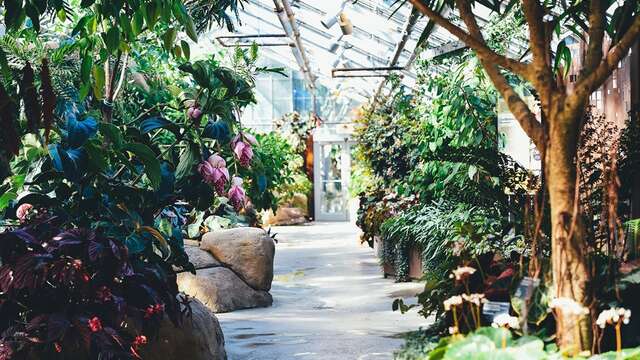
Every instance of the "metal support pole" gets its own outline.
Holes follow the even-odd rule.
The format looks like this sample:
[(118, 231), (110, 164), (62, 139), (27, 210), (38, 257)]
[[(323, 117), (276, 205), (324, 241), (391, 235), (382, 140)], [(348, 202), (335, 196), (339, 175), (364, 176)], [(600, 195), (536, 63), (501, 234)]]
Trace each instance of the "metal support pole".
[(286, 34), (294, 41), (295, 46), (292, 50), (297, 62), (307, 81), (308, 85), (311, 90), (315, 89), (315, 78), (310, 70), (308, 58), (302, 41), (293, 10), (288, 0), (274, 0), (275, 10)]
[[(404, 30), (403, 35), (400, 41), (397, 45), (395, 50), (394, 55), (389, 63), (389, 66), (393, 66), (396, 65), (402, 53), (419, 18), (419, 13), (416, 9), (412, 7), (411, 15), (408, 17), (404, 26)], [(377, 100), (380, 95), (385, 84), (386, 84), (387, 78), (384, 78), (380, 83), (373, 97), (372, 106), (375, 107)], [(414, 59), (415, 50), (411, 58), (408, 63), (405, 67), (408, 67)]]

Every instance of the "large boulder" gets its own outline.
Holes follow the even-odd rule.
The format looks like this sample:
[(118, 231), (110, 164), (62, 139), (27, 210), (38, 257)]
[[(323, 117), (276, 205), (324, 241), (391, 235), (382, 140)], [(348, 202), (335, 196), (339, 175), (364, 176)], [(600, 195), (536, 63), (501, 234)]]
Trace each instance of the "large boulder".
[(249, 286), (231, 270), (225, 267), (215, 267), (197, 270), (196, 275), (189, 273), (180, 273), (177, 278), (179, 289), (189, 295), (198, 299), (204, 303), (208, 308), (217, 313), (222, 313), (242, 309), (261, 307), (266, 307), (272, 305), (272, 297), (267, 291), (254, 289)]
[(203, 250), (196, 246), (185, 246), (185, 251), (188, 256), (190, 261), (196, 269), (201, 269), (222, 266), (222, 265), (212, 254), (205, 250)]
[(174, 360), (227, 360), (224, 344), (224, 337), (218, 321), (214, 314), (201, 302), (196, 299), (192, 299), (190, 305), (192, 312), (192, 317), (185, 317), (182, 324), (177, 327), (166, 317), (159, 330), (159, 337), (140, 349), (140, 354), (143, 359)]
[(255, 228), (236, 228), (211, 232), (203, 235), (200, 248), (209, 252), (225, 266), (232, 270), (251, 287), (256, 290), (270, 291), (273, 278), (273, 264), (275, 252), (275, 245), (273, 240), (263, 229)]

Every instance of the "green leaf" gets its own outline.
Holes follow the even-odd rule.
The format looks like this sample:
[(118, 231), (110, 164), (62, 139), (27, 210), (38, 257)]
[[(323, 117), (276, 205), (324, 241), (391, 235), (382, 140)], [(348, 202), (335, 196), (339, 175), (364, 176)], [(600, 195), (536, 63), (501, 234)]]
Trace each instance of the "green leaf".
[(185, 177), (191, 175), (194, 167), (197, 163), (200, 158), (199, 150), (197, 146), (193, 144), (183, 150), (180, 156), (178, 164), (176, 168), (176, 180), (179, 181)]
[(144, 24), (144, 17), (141, 10), (139, 9), (140, 10), (136, 11), (131, 21), (131, 28), (134, 36), (138, 35), (142, 32)]
[(192, 41), (197, 42), (198, 40), (197, 32), (196, 31), (195, 26), (191, 17), (187, 17), (187, 19), (184, 25), (185, 26), (185, 30), (187, 34)]
[(153, 30), (154, 27), (157, 21), (159, 16), (159, 13), (156, 2), (150, 2), (143, 5), (145, 10), (144, 13), (144, 17), (147, 24), (147, 26), (149, 30)]
[(146, 119), (141, 122), (139, 127), (142, 134), (147, 134), (154, 130), (163, 128), (173, 132), (176, 136), (180, 136), (180, 128), (173, 122), (163, 117), (159, 116), (154, 116)]
[(173, 45), (175, 41), (177, 33), (176, 29), (172, 27), (173, 28), (169, 28), (162, 36), (164, 49), (170, 52), (173, 47)]
[(120, 32), (118, 27), (111, 27), (103, 37), (106, 46), (109, 53), (112, 53), (118, 49), (120, 44)]
[(110, 141), (115, 149), (116, 150), (120, 149), (123, 145), (123, 135), (120, 129), (116, 126), (110, 123), (99, 123), (99, 129), (100, 133)]
[(104, 94), (103, 93), (104, 88), (105, 84), (105, 76), (104, 67), (96, 64), (93, 67), (92, 71), (94, 80), (94, 84), (93, 88), (95, 97), (98, 99), (102, 99)]
[(90, 170), (97, 172), (104, 171), (108, 165), (106, 160), (104, 151), (98, 142), (94, 139), (86, 143), (84, 147), (88, 155), (89, 162), (89, 166)]
[(5, 80), (9, 81), (12, 77), (11, 69), (9, 67), (8, 61), (6, 55), (6, 54), (3, 49), (0, 48), (0, 69)]
[(187, 236), (190, 238), (195, 238), (199, 236), (200, 232), (200, 227), (202, 224), (204, 216), (204, 212), (198, 212), (195, 219), (192, 223), (187, 226)]
[(188, 60), (190, 59), (190, 55), (191, 53), (189, 44), (186, 41), (182, 40), (181, 43), (182, 51), (186, 60)]
[(84, 84), (88, 84), (90, 80), (91, 72), (93, 65), (93, 59), (92, 55), (90, 51), (86, 51), (83, 56), (82, 58), (81, 67), (81, 77)]
[(6, 192), (0, 196), (0, 211), (4, 210), (9, 204), (9, 202), (16, 199), (17, 197), (17, 193), (13, 192)]
[(145, 170), (145, 174), (151, 182), (153, 188), (157, 190), (159, 188), (161, 181), (161, 174), (160, 161), (156, 158), (156, 154), (146, 145), (141, 143), (127, 143), (123, 148), (123, 150), (128, 151), (132, 153), (137, 157), (138, 157), (144, 166)]

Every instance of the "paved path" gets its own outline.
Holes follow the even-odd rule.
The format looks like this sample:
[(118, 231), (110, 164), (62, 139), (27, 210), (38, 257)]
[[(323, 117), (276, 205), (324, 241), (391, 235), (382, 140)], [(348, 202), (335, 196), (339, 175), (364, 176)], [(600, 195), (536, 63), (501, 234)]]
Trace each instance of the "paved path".
[(317, 359), (322, 360), (391, 359), (393, 352), (403, 344), (402, 334), (425, 326), (429, 323), (414, 311), (403, 315), (390, 309), (394, 298), (405, 297), (408, 302), (414, 301), (413, 295), (421, 290), (422, 286), (417, 283), (395, 283), (390, 279), (383, 279), (376, 259), (371, 248), (359, 244), (356, 227), (346, 223), (321, 223), (304, 226), (274, 228), (279, 242), (276, 246), (275, 275), (272, 290), (274, 305), (269, 308), (245, 310), (226, 314), (218, 314), (224, 333), (227, 352), (231, 360), (258, 359), (262, 360)]

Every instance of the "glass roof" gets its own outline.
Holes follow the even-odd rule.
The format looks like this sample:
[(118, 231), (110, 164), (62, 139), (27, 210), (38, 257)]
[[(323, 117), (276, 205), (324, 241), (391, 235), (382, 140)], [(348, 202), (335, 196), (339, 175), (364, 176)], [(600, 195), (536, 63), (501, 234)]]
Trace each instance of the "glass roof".
[[(391, 65), (391, 61), (403, 37), (411, 11), (410, 4), (400, 5), (394, 0), (359, 0), (355, 1), (329, 0), (289, 0), (298, 27), (305, 52), (309, 62), (309, 70), (320, 84), (330, 89), (338, 90), (357, 101), (364, 101), (376, 92), (382, 77), (360, 77), (332, 78), (332, 69), (339, 68), (386, 67)], [(212, 42), (218, 36), (246, 35), (284, 34), (283, 26), (275, 10), (274, 0), (247, 0), (239, 14), (240, 23), (233, 35), (222, 30), (209, 33)], [(419, 18), (400, 53), (397, 62), (393, 65), (405, 68), (401, 72), (404, 84), (411, 87), (415, 84), (415, 76), (409, 65), (413, 60), (417, 42), (427, 22), (427, 18)], [(294, 55), (298, 48), (288, 46), (263, 46), (260, 51), (262, 55), (287, 64), (293, 69), (299, 69), (299, 63)], [(344, 4), (343, 12), (353, 25), (352, 34), (343, 36), (339, 23), (328, 29), (321, 22), (330, 14), (337, 14)], [(455, 41), (453, 37), (443, 29), (437, 29), (429, 40), (429, 49)], [(288, 38), (251, 38), (234, 41), (249, 43), (253, 41), (273, 44), (291, 40)], [(232, 43), (232, 39), (225, 39), (225, 42)], [(356, 74), (344, 72), (347, 76)]]

